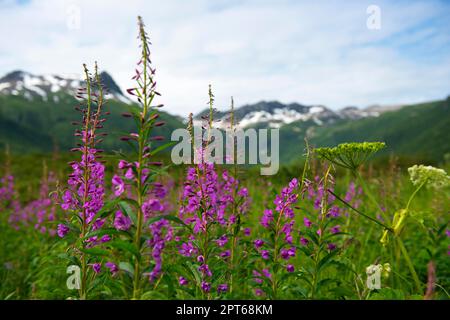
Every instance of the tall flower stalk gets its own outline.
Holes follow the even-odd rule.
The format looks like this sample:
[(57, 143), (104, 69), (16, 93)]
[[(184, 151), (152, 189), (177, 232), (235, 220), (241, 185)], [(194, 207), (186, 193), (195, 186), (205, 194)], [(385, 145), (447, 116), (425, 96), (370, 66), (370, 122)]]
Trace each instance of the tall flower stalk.
[[(296, 256), (296, 248), (294, 244), (294, 229), (295, 225), (294, 212), (294, 206), (298, 200), (299, 194), (298, 190), (299, 186), (298, 180), (295, 178), (290, 181), (288, 185), (282, 189), (281, 193), (277, 195), (274, 201), (275, 209), (265, 209), (261, 218), (260, 223), (263, 227), (269, 231), (269, 240), (257, 239), (254, 242), (255, 249), (263, 260), (261, 270), (254, 270), (253, 273), (255, 282), (259, 284), (270, 284), (265, 286), (269, 292), (267, 292), (273, 300), (278, 297), (278, 290), (281, 285), (281, 276), (283, 272), (294, 272), (295, 268), (293, 264), (289, 263), (290, 259)], [(265, 293), (262, 289), (258, 288), (254, 293), (258, 295)], [(270, 262), (265, 264), (264, 260)]]
[(95, 74), (91, 75), (86, 65), (83, 64), (86, 86), (78, 90), (77, 98), (82, 99), (80, 106), (76, 108), (82, 115), (82, 123), (73, 123), (82, 127), (74, 134), (82, 141), (72, 151), (81, 153), (81, 161), (71, 162), (72, 172), (69, 176), (67, 189), (62, 192), (61, 201), (61, 209), (73, 213), (66, 222), (58, 225), (57, 232), (59, 237), (66, 237), (68, 233), (75, 234), (75, 238), (71, 238), (73, 242), (69, 250), (79, 263), (81, 268), (81, 277), (79, 293), (80, 299), (86, 299), (89, 286), (89, 275), (88, 266), (92, 264), (94, 273), (98, 272), (97, 256), (91, 254), (90, 248), (101, 243), (109, 241), (109, 237), (103, 237), (99, 239), (95, 236), (90, 237), (89, 234), (101, 228), (105, 221), (97, 216), (103, 205), (105, 192), (104, 187), (104, 174), (105, 168), (100, 159), (102, 150), (96, 148), (103, 134), (99, 134), (98, 130), (102, 128), (105, 114), (103, 110), (105, 102), (104, 97), (104, 88), (100, 80), (97, 64), (95, 64)]
[[(239, 181), (225, 170), (221, 173), (215, 168), (214, 163), (209, 162), (204, 153), (210, 142), (213, 123), (213, 106), (214, 98), (210, 85), (209, 90), (209, 114), (201, 130), (206, 132), (208, 138), (203, 144), (198, 146), (194, 145), (194, 151), (200, 162), (194, 167), (188, 168), (186, 179), (181, 200), (179, 216), (188, 228), (189, 232), (183, 232), (176, 238), (179, 242), (179, 254), (185, 258), (186, 264), (196, 266), (192, 274), (183, 274), (179, 280), (180, 285), (189, 287), (189, 284), (194, 284), (194, 288), (202, 293), (202, 297), (210, 299), (214, 296), (213, 287), (219, 296), (229, 292), (231, 283), (230, 272), (233, 272), (233, 263), (231, 259), (231, 251), (236, 249), (237, 234), (240, 224), (240, 216), (246, 211), (248, 193), (246, 188), (239, 188)], [(191, 141), (194, 143), (192, 118), (190, 117), (188, 128), (191, 134)]]
[[(143, 272), (142, 263), (142, 255), (145, 248), (144, 228), (148, 217), (153, 214), (162, 211), (155, 200), (147, 199), (149, 194), (158, 184), (155, 180), (157, 176), (156, 168), (162, 165), (162, 163), (150, 160), (154, 155), (169, 145), (164, 145), (157, 148), (154, 145), (156, 141), (164, 140), (162, 136), (151, 136), (154, 128), (164, 125), (163, 121), (158, 120), (159, 116), (158, 109), (163, 105), (153, 105), (155, 97), (161, 95), (156, 91), (155, 70), (152, 66), (150, 51), (150, 41), (142, 18), (138, 17), (139, 37), (141, 53), (135, 74), (133, 78), (136, 82), (136, 86), (127, 90), (128, 93), (136, 97), (140, 105), (138, 109), (131, 109), (129, 113), (125, 113), (124, 117), (133, 117), (137, 126), (136, 131), (120, 138), (129, 144), (134, 152), (128, 157), (122, 153), (123, 158), (119, 163), (119, 169), (125, 170), (125, 177), (132, 187), (133, 199), (128, 198), (128, 202), (133, 204), (136, 212), (133, 218), (133, 243), (134, 247), (132, 295), (133, 299), (140, 299)], [(160, 259), (163, 242), (170, 238), (170, 227), (167, 221), (161, 221), (154, 225), (149, 226), (153, 238), (149, 242), (156, 265), (150, 276), (151, 281), (159, 275), (162, 260)], [(121, 177), (116, 175), (112, 182), (116, 189), (115, 196), (120, 197), (124, 190), (125, 182)], [(168, 237), (162, 236), (162, 228), (167, 228), (169, 233)], [(127, 215), (129, 219), (131, 212), (122, 210), (121, 214)]]

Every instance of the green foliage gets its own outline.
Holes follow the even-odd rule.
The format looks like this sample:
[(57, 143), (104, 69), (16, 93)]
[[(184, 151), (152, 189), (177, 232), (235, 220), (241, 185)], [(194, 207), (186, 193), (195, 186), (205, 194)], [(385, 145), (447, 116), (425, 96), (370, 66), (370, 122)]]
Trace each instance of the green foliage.
[(437, 164), (443, 162), (450, 149), (450, 140), (447, 133), (450, 126), (450, 99), (425, 103), (405, 106), (398, 110), (383, 113), (377, 117), (372, 117), (355, 120), (341, 120), (328, 125), (320, 126), (312, 121), (299, 121), (283, 126), (280, 130), (280, 138), (283, 142), (280, 146), (280, 161), (286, 163), (297, 162), (302, 158), (304, 147), (304, 136), (308, 137), (311, 145), (318, 147), (332, 146), (349, 141), (361, 142), (366, 141), (383, 141), (389, 146), (380, 152), (378, 158), (391, 154), (404, 158), (410, 164), (419, 162), (433, 164)]
[[(10, 96), (0, 95), (0, 149), (5, 149), (6, 144), (10, 146), (11, 152), (23, 154), (49, 152), (56, 150), (68, 150), (74, 147), (78, 141), (73, 135), (74, 127), (68, 124), (79, 119), (79, 113), (73, 109), (78, 102), (69, 95), (61, 93), (55, 96), (58, 100), (54, 100), (51, 94), (48, 101), (36, 98), (31, 101), (21, 96)], [(104, 131), (109, 133), (102, 143), (102, 147), (107, 151), (126, 149), (126, 145), (119, 139), (124, 133), (128, 133), (135, 129), (135, 123), (122, 117), (122, 113), (139, 109), (137, 105), (131, 105), (111, 100), (104, 107), (110, 114), (104, 124)], [(154, 134), (169, 137), (173, 129), (185, 127), (179, 119), (164, 112), (160, 112), (160, 121), (165, 121), (167, 125), (155, 128)]]

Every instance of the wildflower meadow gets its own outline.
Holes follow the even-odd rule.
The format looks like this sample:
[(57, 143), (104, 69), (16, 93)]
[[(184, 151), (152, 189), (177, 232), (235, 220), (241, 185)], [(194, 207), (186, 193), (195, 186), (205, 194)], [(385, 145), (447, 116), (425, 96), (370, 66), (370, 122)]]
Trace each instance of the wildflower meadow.
[[(306, 139), (292, 165), (281, 165), (275, 174), (261, 174), (264, 163), (242, 164), (235, 161), (239, 156), (250, 157), (251, 150), (241, 151), (233, 145), (233, 152), (219, 155), (215, 106), (214, 86), (206, 87), (204, 95), (209, 110), (200, 121), (190, 116), (183, 128), (189, 151), (184, 149), (183, 161), (173, 162), (174, 149), (178, 142), (160, 131), (167, 125), (163, 114), (171, 109), (162, 105), (165, 93), (159, 91), (157, 69), (152, 60), (152, 49), (159, 44), (151, 39), (143, 20), (139, 17), (135, 50), (136, 64), (128, 69), (135, 84), (125, 92), (135, 102), (120, 110), (123, 132), (111, 132), (108, 126), (113, 108), (108, 97), (109, 87), (99, 73), (103, 61), (79, 66), (85, 80), (75, 94), (75, 119), (62, 125), (70, 128), (77, 142), (69, 149), (29, 157), (5, 149), (0, 167), (0, 299), (151, 300), (247, 300), (372, 300), (447, 300), (450, 296), (450, 247), (448, 163), (407, 163), (399, 161), (395, 154), (382, 154), (390, 145), (381, 139), (341, 143), (320, 148)], [(232, 99), (230, 105), (228, 131), (234, 134), (238, 129)], [(104, 148), (104, 140), (112, 136), (118, 148)], [(196, 140), (194, 130), (197, 125), (204, 138)]]

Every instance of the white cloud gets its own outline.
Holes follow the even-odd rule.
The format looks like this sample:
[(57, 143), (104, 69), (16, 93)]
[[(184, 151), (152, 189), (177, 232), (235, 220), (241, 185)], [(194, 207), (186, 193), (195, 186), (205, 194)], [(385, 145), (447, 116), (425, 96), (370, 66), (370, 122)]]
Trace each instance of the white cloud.
[[(153, 60), (158, 70), (157, 79), (166, 111), (183, 115), (203, 109), (206, 105), (208, 84), (213, 83), (218, 108), (229, 105), (229, 97), (233, 95), (237, 104), (253, 103), (263, 99), (312, 104), (324, 104), (334, 108), (350, 105), (364, 106), (375, 103), (405, 103), (442, 98), (450, 93), (449, 23), (445, 21), (450, 11), (449, 6), (438, 2), (391, 2), (377, 1), (381, 9), (381, 30), (375, 31), (366, 29), (366, 9), (370, 2), (234, 1), (143, 1), (90, 1), (80, 0), (58, 1), (43, 0), (17, 5), (8, 0), (0, 3), (0, 35), (3, 40), (0, 49), (0, 72), (5, 73), (15, 69), (22, 69), (37, 73), (80, 73), (82, 62), (92, 64), (95, 60), (114, 77), (123, 88), (132, 86), (131, 77), (138, 57), (136, 15), (143, 15), (153, 42)], [(80, 10), (80, 29), (73, 30), (68, 27), (74, 7)]]

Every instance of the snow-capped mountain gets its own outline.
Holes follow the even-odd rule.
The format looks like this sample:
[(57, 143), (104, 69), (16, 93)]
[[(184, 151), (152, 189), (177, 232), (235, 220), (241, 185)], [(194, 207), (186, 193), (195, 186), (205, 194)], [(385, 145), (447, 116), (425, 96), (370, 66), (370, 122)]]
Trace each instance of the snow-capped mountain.
[[(365, 117), (377, 116), (381, 113), (376, 110), (371, 110), (361, 109), (354, 107), (347, 107), (337, 111), (334, 111), (322, 105), (313, 105), (309, 106), (296, 103), (284, 104), (275, 101), (269, 102), (263, 101), (258, 103), (250, 105), (245, 105), (239, 108), (235, 109), (235, 121), (239, 127), (243, 128), (251, 126), (263, 124), (269, 127), (276, 128), (298, 121), (313, 121), (316, 125), (331, 124), (341, 119), (359, 119)], [(229, 112), (216, 111), (214, 115), (215, 120), (218, 120), (216, 126), (220, 128), (229, 128), (230, 116)], [(208, 116), (209, 110), (205, 110), (195, 116), (195, 122), (200, 123), (203, 117)]]
[[(12, 71), (0, 79), (0, 94), (9, 95), (21, 95), (30, 100), (37, 98), (45, 100), (51, 99), (56, 102), (58, 102), (60, 98), (59, 93), (65, 93), (74, 96), (77, 89), (83, 85), (83, 80), (76, 76), (44, 75), (36, 75), (23, 71)], [(102, 72), (100, 76), (103, 82), (108, 89), (108, 93), (107, 98), (111, 99), (115, 99), (125, 103), (131, 103), (130, 99), (124, 96), (121, 90), (110, 75), (106, 72)]]

